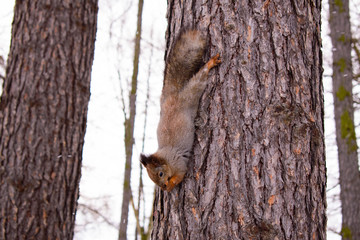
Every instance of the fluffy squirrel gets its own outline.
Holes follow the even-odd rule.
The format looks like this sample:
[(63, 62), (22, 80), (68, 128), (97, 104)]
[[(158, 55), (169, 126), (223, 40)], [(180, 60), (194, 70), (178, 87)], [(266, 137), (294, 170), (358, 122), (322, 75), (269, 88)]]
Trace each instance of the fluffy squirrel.
[(148, 155), (141, 154), (140, 161), (147, 170), (149, 177), (159, 186), (164, 190), (170, 191), (183, 180), (187, 170), (187, 164), (190, 157), (194, 138), (195, 126), (194, 121), (196, 116), (200, 98), (207, 84), (207, 78), (209, 71), (220, 63), (219, 54), (212, 57), (205, 65), (202, 59), (207, 47), (206, 40), (199, 30), (187, 30), (180, 35), (175, 42), (174, 46), (170, 51), (168, 59), (165, 66), (164, 81), (161, 98), (161, 106), (160, 119), (157, 130), (158, 149), (154, 154)]

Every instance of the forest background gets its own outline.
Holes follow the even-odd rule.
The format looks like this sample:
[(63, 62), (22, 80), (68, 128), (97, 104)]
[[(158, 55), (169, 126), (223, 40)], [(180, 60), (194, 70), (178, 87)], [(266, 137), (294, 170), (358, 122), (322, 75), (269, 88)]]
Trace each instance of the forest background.
[[(92, 71), (91, 88), (91, 97), (89, 105), (88, 118), (83, 157), (82, 177), (80, 184), (80, 191), (79, 208), (77, 214), (75, 239), (117, 239), (121, 208), (125, 153), (123, 125), (124, 121), (124, 105), (127, 106), (127, 98), (122, 94), (129, 90), (132, 71), (134, 40), (136, 25), (137, 2), (131, 1), (99, 0), (99, 7), (95, 55)], [(166, 1), (144, 1), (142, 28), (137, 107), (138, 108), (135, 125), (135, 142), (132, 167), (133, 171), (131, 183), (132, 189), (137, 189), (139, 184), (139, 164), (136, 157), (143, 151), (149, 153), (156, 149), (156, 127), (159, 115), (159, 100), (162, 84), (164, 60), (166, 21)], [(337, 150), (335, 136), (331, 78), (332, 72), (332, 46), (330, 41), (328, 24), (329, 12), (327, 1), (323, 1), (322, 17), (323, 63), (324, 71), (323, 78), (325, 102), (325, 127), (326, 161), (327, 167), (328, 239), (340, 239), (339, 233), (341, 226), (341, 213), (339, 195)], [(14, 1), (8, 1), (2, 3), (0, 11), (0, 52), (1, 76), (5, 73), (4, 67), (9, 49)], [(144, 173), (144, 204), (141, 211), (142, 218), (147, 219), (151, 212), (153, 197), (154, 185)], [(350, 9), (353, 37), (357, 37), (359, 23), (360, 1), (350, 1)], [(130, 211), (128, 238), (135, 239), (136, 220), (131, 209)], [(357, 107), (354, 116), (357, 135), (359, 136), (360, 117)], [(353, 89), (355, 95), (360, 92), (359, 83)], [(146, 128), (144, 128), (145, 112), (148, 114)], [(149, 91), (148, 106), (146, 103), (147, 97)], [(135, 190), (133, 198), (137, 198)], [(148, 92), (147, 82), (150, 83)], [(0, 83), (2, 87), (2, 78)]]

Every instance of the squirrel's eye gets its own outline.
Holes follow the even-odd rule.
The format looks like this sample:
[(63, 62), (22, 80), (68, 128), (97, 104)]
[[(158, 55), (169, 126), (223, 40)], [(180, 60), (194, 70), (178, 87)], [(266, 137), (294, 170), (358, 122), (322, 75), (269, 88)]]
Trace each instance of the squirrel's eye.
[(163, 172), (159, 172), (159, 177), (163, 177)]

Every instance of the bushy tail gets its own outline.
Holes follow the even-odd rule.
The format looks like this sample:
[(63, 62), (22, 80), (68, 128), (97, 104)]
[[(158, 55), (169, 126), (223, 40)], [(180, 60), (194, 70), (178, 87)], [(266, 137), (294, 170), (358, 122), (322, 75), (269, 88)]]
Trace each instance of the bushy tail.
[(181, 34), (175, 42), (174, 46), (171, 50), (168, 58), (166, 62), (165, 72), (165, 76), (164, 85), (171, 84), (175, 89), (180, 90), (193, 75), (201, 68), (204, 63), (202, 58), (205, 52), (206, 48), (206, 40), (204, 36), (197, 30), (187, 30)]

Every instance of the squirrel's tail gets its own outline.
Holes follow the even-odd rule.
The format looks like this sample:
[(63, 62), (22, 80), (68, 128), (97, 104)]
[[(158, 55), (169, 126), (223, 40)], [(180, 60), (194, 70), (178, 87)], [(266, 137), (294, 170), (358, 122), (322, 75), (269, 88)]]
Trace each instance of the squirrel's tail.
[(165, 75), (164, 85), (170, 84), (178, 90), (180, 90), (186, 83), (201, 67), (204, 63), (202, 58), (205, 52), (206, 48), (206, 40), (204, 36), (197, 30), (187, 30), (181, 34), (175, 42), (175, 44), (171, 51), (170, 50), (169, 56), (166, 62)]

